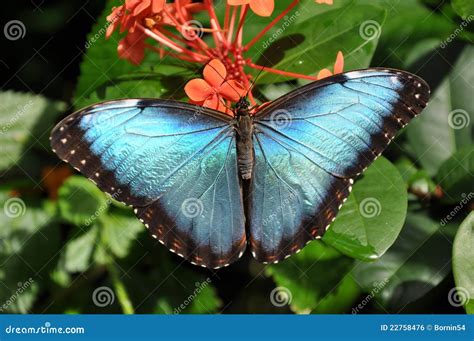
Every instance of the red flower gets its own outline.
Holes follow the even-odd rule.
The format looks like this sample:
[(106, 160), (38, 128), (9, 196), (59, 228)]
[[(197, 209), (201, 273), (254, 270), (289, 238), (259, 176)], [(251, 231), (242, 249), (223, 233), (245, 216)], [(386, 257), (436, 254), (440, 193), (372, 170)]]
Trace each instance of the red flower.
[(139, 31), (134, 31), (127, 34), (124, 38), (120, 40), (117, 50), (120, 58), (125, 59), (134, 64), (137, 65), (141, 63), (144, 57), (145, 42), (146, 36), (143, 32)]
[(212, 59), (205, 67), (203, 73), (204, 79), (198, 78), (190, 80), (185, 87), (185, 91), (188, 96), (194, 103), (210, 108), (224, 112), (228, 111), (223, 101), (226, 100), (233, 102), (237, 102), (240, 98), (246, 94), (246, 89), (238, 82), (234, 80), (226, 80), (227, 75), (227, 71), (223, 63), (216, 59)]
[(113, 31), (117, 29), (120, 25), (120, 32), (128, 31), (133, 33), (135, 31), (137, 24), (144, 24), (146, 18), (154, 17), (162, 11), (165, 4), (165, 0), (126, 0), (124, 5), (118, 7), (114, 7), (111, 14), (106, 18), (109, 23), (109, 27), (107, 28), (106, 37), (109, 38)]
[(342, 73), (343, 72), (344, 64), (344, 59), (343, 55), (341, 51), (339, 51), (337, 55), (335, 64), (334, 65), (334, 70), (333, 74), (329, 69), (324, 69), (320, 70), (317, 76), (318, 79), (321, 79), (330, 76), (334, 74)]
[(274, 0), (227, 0), (228, 4), (232, 6), (245, 5), (249, 4), (249, 5), (253, 12), (255, 12), (257, 15), (266, 17), (271, 15), (274, 9)]

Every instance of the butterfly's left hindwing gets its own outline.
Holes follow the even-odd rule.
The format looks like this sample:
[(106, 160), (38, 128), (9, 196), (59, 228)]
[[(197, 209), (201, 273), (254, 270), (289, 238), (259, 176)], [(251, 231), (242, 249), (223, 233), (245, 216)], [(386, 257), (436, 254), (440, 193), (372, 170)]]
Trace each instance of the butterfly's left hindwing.
[(382, 69), (367, 69), (333, 76), (310, 84), (281, 97), (257, 113), (254, 122), (255, 165), (250, 191), (250, 202), (248, 215), (250, 230), (250, 244), (253, 255), (260, 261), (273, 262), (283, 259), (302, 248), (307, 242), (322, 236), (349, 194), (353, 178), (359, 174), (383, 151), (399, 130), (425, 107), (429, 98), (429, 86), (418, 77), (403, 71)]
[(134, 207), (135, 213), (148, 227), (152, 235), (174, 252), (197, 264), (213, 268), (228, 264), (240, 257), (246, 245), (243, 206), (238, 173), (234, 131), (230, 125), (230, 117), (217, 112), (178, 102), (158, 100), (118, 100), (91, 106), (67, 117), (56, 126), (51, 135), (52, 148), (61, 158), (69, 163), (116, 199)]

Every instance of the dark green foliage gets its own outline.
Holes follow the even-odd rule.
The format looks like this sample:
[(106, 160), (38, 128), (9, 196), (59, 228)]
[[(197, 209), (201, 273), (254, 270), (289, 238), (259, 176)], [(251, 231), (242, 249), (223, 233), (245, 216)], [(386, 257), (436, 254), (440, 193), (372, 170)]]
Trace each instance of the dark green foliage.
[[(253, 313), (258, 312), (343, 313), (404, 312), (431, 312), (424, 300), (435, 291), (442, 294), (434, 304), (446, 302), (453, 289), (445, 285), (454, 279), (459, 297), (467, 294), (470, 298), (448, 309), (464, 305), (467, 312), (474, 313), (473, 221), (474, 185), (473, 113), (474, 55), (472, 24), (456, 34), (451, 43), (446, 40), (473, 13), (472, 0), (456, 0), (437, 7), (438, 1), (403, 1), (335, 0), (333, 6), (315, 5), (313, 0), (303, 0), (295, 9), (298, 14), (283, 32), (278, 33), (278, 26), (270, 30), (247, 54), (255, 62), (288, 71), (314, 75), (322, 68), (332, 69), (337, 52), (343, 50), (346, 70), (375, 66), (399, 67), (418, 73), (432, 84), (432, 97), (428, 108), (397, 137), (387, 152), (356, 179), (351, 195), (322, 241), (316, 241), (280, 264), (260, 265), (246, 256), (236, 264), (216, 272), (194, 267), (171, 253), (149, 235), (130, 210), (98, 190), (94, 184), (79, 175), (70, 176), (59, 188), (57, 201), (44, 187), (44, 167), (55, 167), (60, 163), (51, 153), (47, 139), (53, 125), (66, 110), (66, 104), (37, 95), (6, 91), (0, 92), (0, 312), (73, 313)], [(185, 100), (183, 88), (186, 81), (200, 75), (200, 65), (182, 62), (148, 53), (142, 65), (135, 66), (117, 58), (116, 48), (120, 34), (116, 33), (107, 41), (104, 36), (105, 18), (116, 1), (108, 1), (105, 10), (89, 34), (72, 105), (75, 109), (104, 100), (132, 97), (157, 97)], [(274, 98), (301, 83), (263, 72), (258, 80), (257, 92), (268, 99)], [(243, 42), (249, 42), (271, 19), (253, 16), (248, 23)], [(113, 299), (102, 304), (97, 292), (112, 293)], [(277, 0), (275, 12), (280, 12), (291, 0)], [(270, 48), (264, 45), (277, 31), (277, 37)]]

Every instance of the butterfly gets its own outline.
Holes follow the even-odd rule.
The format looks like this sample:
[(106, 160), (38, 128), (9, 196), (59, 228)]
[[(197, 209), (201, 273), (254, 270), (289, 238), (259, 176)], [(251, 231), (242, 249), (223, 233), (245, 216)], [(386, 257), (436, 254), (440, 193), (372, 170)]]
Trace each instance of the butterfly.
[(108, 101), (84, 108), (63, 119), (53, 130), (50, 138), (53, 151), (96, 184), (100, 189), (133, 208), (136, 215), (154, 237), (170, 250), (194, 264), (211, 268), (218, 268), (236, 262), (248, 247), (254, 258), (262, 263), (275, 263), (299, 251), (309, 242), (322, 237), (351, 191), (353, 180), (380, 155), (399, 130), (427, 106), (430, 93), (428, 85), (420, 78), (407, 72), (382, 68), (372, 68), (339, 74), (308, 84), (281, 97), (250, 115), (248, 101), (243, 97), (237, 104), (233, 116), (196, 105), (163, 99), (128, 99)]

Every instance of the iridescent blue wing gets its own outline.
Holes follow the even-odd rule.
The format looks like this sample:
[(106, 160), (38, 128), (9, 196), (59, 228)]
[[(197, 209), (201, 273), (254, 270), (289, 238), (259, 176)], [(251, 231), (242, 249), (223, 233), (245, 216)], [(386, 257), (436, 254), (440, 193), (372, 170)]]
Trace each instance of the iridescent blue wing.
[(301, 249), (307, 242), (322, 236), (350, 192), (352, 179), (365, 169), (385, 148), (400, 128), (405, 125), (425, 107), (429, 98), (429, 88), (423, 80), (407, 72), (383, 69), (367, 69), (334, 76), (307, 85), (276, 100), (256, 115), (254, 140), (256, 162), (251, 187), (249, 220), (250, 226), (250, 245), (255, 258), (261, 261), (272, 262), (278, 261)]
[(134, 207), (135, 214), (148, 228), (151, 234), (172, 251), (198, 265), (215, 268), (229, 264), (240, 257), (246, 246), (243, 205), (237, 165), (235, 136), (230, 117), (218, 112), (178, 102), (159, 100), (118, 100), (91, 106), (67, 117), (54, 128), (51, 137), (52, 148), (62, 158), (94, 182), (98, 187), (118, 200)]

